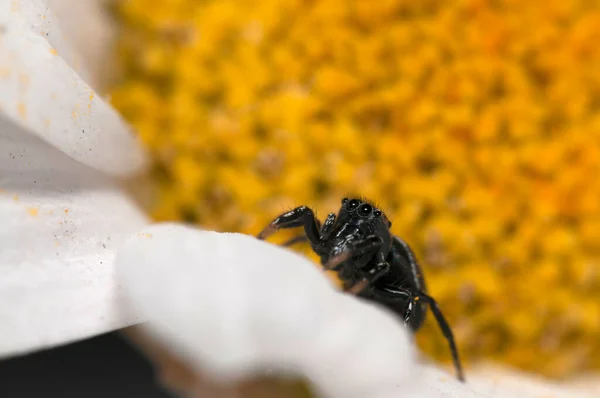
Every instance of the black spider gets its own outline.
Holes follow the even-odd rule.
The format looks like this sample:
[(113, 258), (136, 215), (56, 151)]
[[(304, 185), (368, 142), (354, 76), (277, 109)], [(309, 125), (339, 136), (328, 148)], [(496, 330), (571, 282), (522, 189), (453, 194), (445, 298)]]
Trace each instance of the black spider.
[(449, 345), (459, 380), (465, 380), (452, 332), (436, 301), (426, 293), (426, 285), (419, 265), (414, 254), (406, 242), (390, 233), (391, 223), (383, 212), (367, 200), (355, 198), (351, 199), (344, 198), (338, 214), (330, 213), (322, 225), (310, 208), (302, 206), (281, 215), (272, 222), (258, 235), (258, 239), (264, 239), (281, 229), (304, 227), (305, 234), (294, 238), (284, 243), (285, 247), (308, 239), (315, 253), (319, 255), (324, 268), (337, 271), (343, 283), (344, 291), (384, 305), (400, 316), (414, 333), (422, 326), (429, 305)]

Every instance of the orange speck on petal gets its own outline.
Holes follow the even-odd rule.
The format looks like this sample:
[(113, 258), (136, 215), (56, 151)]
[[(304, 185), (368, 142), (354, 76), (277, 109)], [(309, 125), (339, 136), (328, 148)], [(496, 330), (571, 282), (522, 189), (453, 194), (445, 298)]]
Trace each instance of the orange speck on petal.
[(64, 213), (67, 214), (69, 213), (69, 209), (64, 209)]
[(21, 90), (26, 91), (30, 84), (30, 78), (27, 74), (21, 73), (19, 76), (19, 82), (21, 89)]
[(56, 49), (52, 48), (49, 50), (52, 55), (56, 55), (58, 54)]
[(27, 107), (24, 103), (20, 102), (17, 105), (17, 109), (18, 113), (22, 120), (27, 118)]
[(32, 207), (27, 210), (29, 214), (33, 217), (37, 217), (39, 213), (39, 209), (34, 207)]

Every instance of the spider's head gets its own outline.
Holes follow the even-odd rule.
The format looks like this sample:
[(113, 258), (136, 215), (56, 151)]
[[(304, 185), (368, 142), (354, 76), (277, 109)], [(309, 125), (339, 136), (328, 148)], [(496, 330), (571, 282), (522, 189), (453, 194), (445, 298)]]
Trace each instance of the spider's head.
[(347, 220), (354, 220), (363, 223), (370, 223), (374, 230), (383, 232), (383, 230), (389, 230), (392, 224), (387, 217), (384, 212), (371, 202), (365, 199), (364, 198), (353, 198), (342, 198), (341, 207), (339, 211), (339, 218)]
[[(371, 261), (376, 253), (382, 251), (385, 256), (389, 253), (392, 243), (392, 235), (390, 231), (391, 223), (382, 210), (368, 200), (356, 197), (343, 198), (328, 245), (330, 250), (329, 256), (323, 260), (333, 269), (343, 269), (345, 264), (350, 264), (352, 269), (357, 262), (362, 262), (361, 258)], [(371, 247), (376, 251), (368, 249), (369, 243), (375, 241), (379, 240), (380, 245)], [(339, 255), (344, 252), (351, 253), (352, 257)], [(364, 251), (357, 248), (362, 246)]]

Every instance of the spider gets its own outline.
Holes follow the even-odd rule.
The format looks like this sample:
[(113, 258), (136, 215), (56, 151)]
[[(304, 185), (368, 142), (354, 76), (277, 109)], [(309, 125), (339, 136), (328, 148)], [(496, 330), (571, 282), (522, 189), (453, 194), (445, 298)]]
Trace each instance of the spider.
[(333, 270), (337, 272), (342, 282), (344, 291), (383, 305), (401, 317), (404, 323), (414, 332), (418, 331), (423, 324), (428, 306), (431, 310), (449, 345), (458, 379), (464, 383), (465, 379), (452, 331), (436, 301), (428, 294), (421, 269), (413, 252), (407, 243), (390, 232), (391, 223), (384, 213), (371, 202), (365, 199), (355, 198), (344, 198), (341, 202), (341, 207), (337, 215), (330, 213), (322, 224), (317, 218), (314, 213), (308, 206), (300, 206), (277, 217), (257, 235), (258, 239), (265, 239), (280, 229), (303, 227), (305, 234), (291, 239), (282, 245), (288, 246), (305, 241), (309, 242), (314, 252), (320, 256), (321, 263), (326, 270)]

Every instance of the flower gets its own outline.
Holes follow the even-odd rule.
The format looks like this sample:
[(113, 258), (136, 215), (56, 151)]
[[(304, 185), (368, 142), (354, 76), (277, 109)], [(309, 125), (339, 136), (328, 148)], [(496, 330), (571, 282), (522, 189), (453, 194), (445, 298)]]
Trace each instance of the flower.
[[(465, 387), (431, 366), (422, 367), (414, 359), (414, 350), (401, 323), (384, 310), (338, 292), (302, 257), (243, 235), (208, 232), (171, 224), (140, 229), (149, 222), (123, 191), (116, 178), (134, 175), (145, 168), (145, 155), (115, 111), (80, 77), (87, 75), (84, 66), (71, 67), (79, 57), (58, 34), (57, 22), (42, 2), (24, 1), (0, 4), (0, 171), (0, 306), (0, 357), (15, 355), (87, 337), (147, 320), (143, 329), (167, 347), (178, 360), (226, 379), (238, 379), (267, 365), (279, 371), (302, 371), (319, 390), (334, 396), (398, 396), (398, 388), (405, 396), (434, 397), (449, 393), (467, 398), (491, 391), (492, 397), (514, 396), (523, 386), (497, 385), (474, 378), (473, 384)], [(572, 397), (575, 392), (545, 385), (534, 385), (532, 395), (541, 391)], [(204, 176), (192, 174), (189, 181), (200, 181)]]

